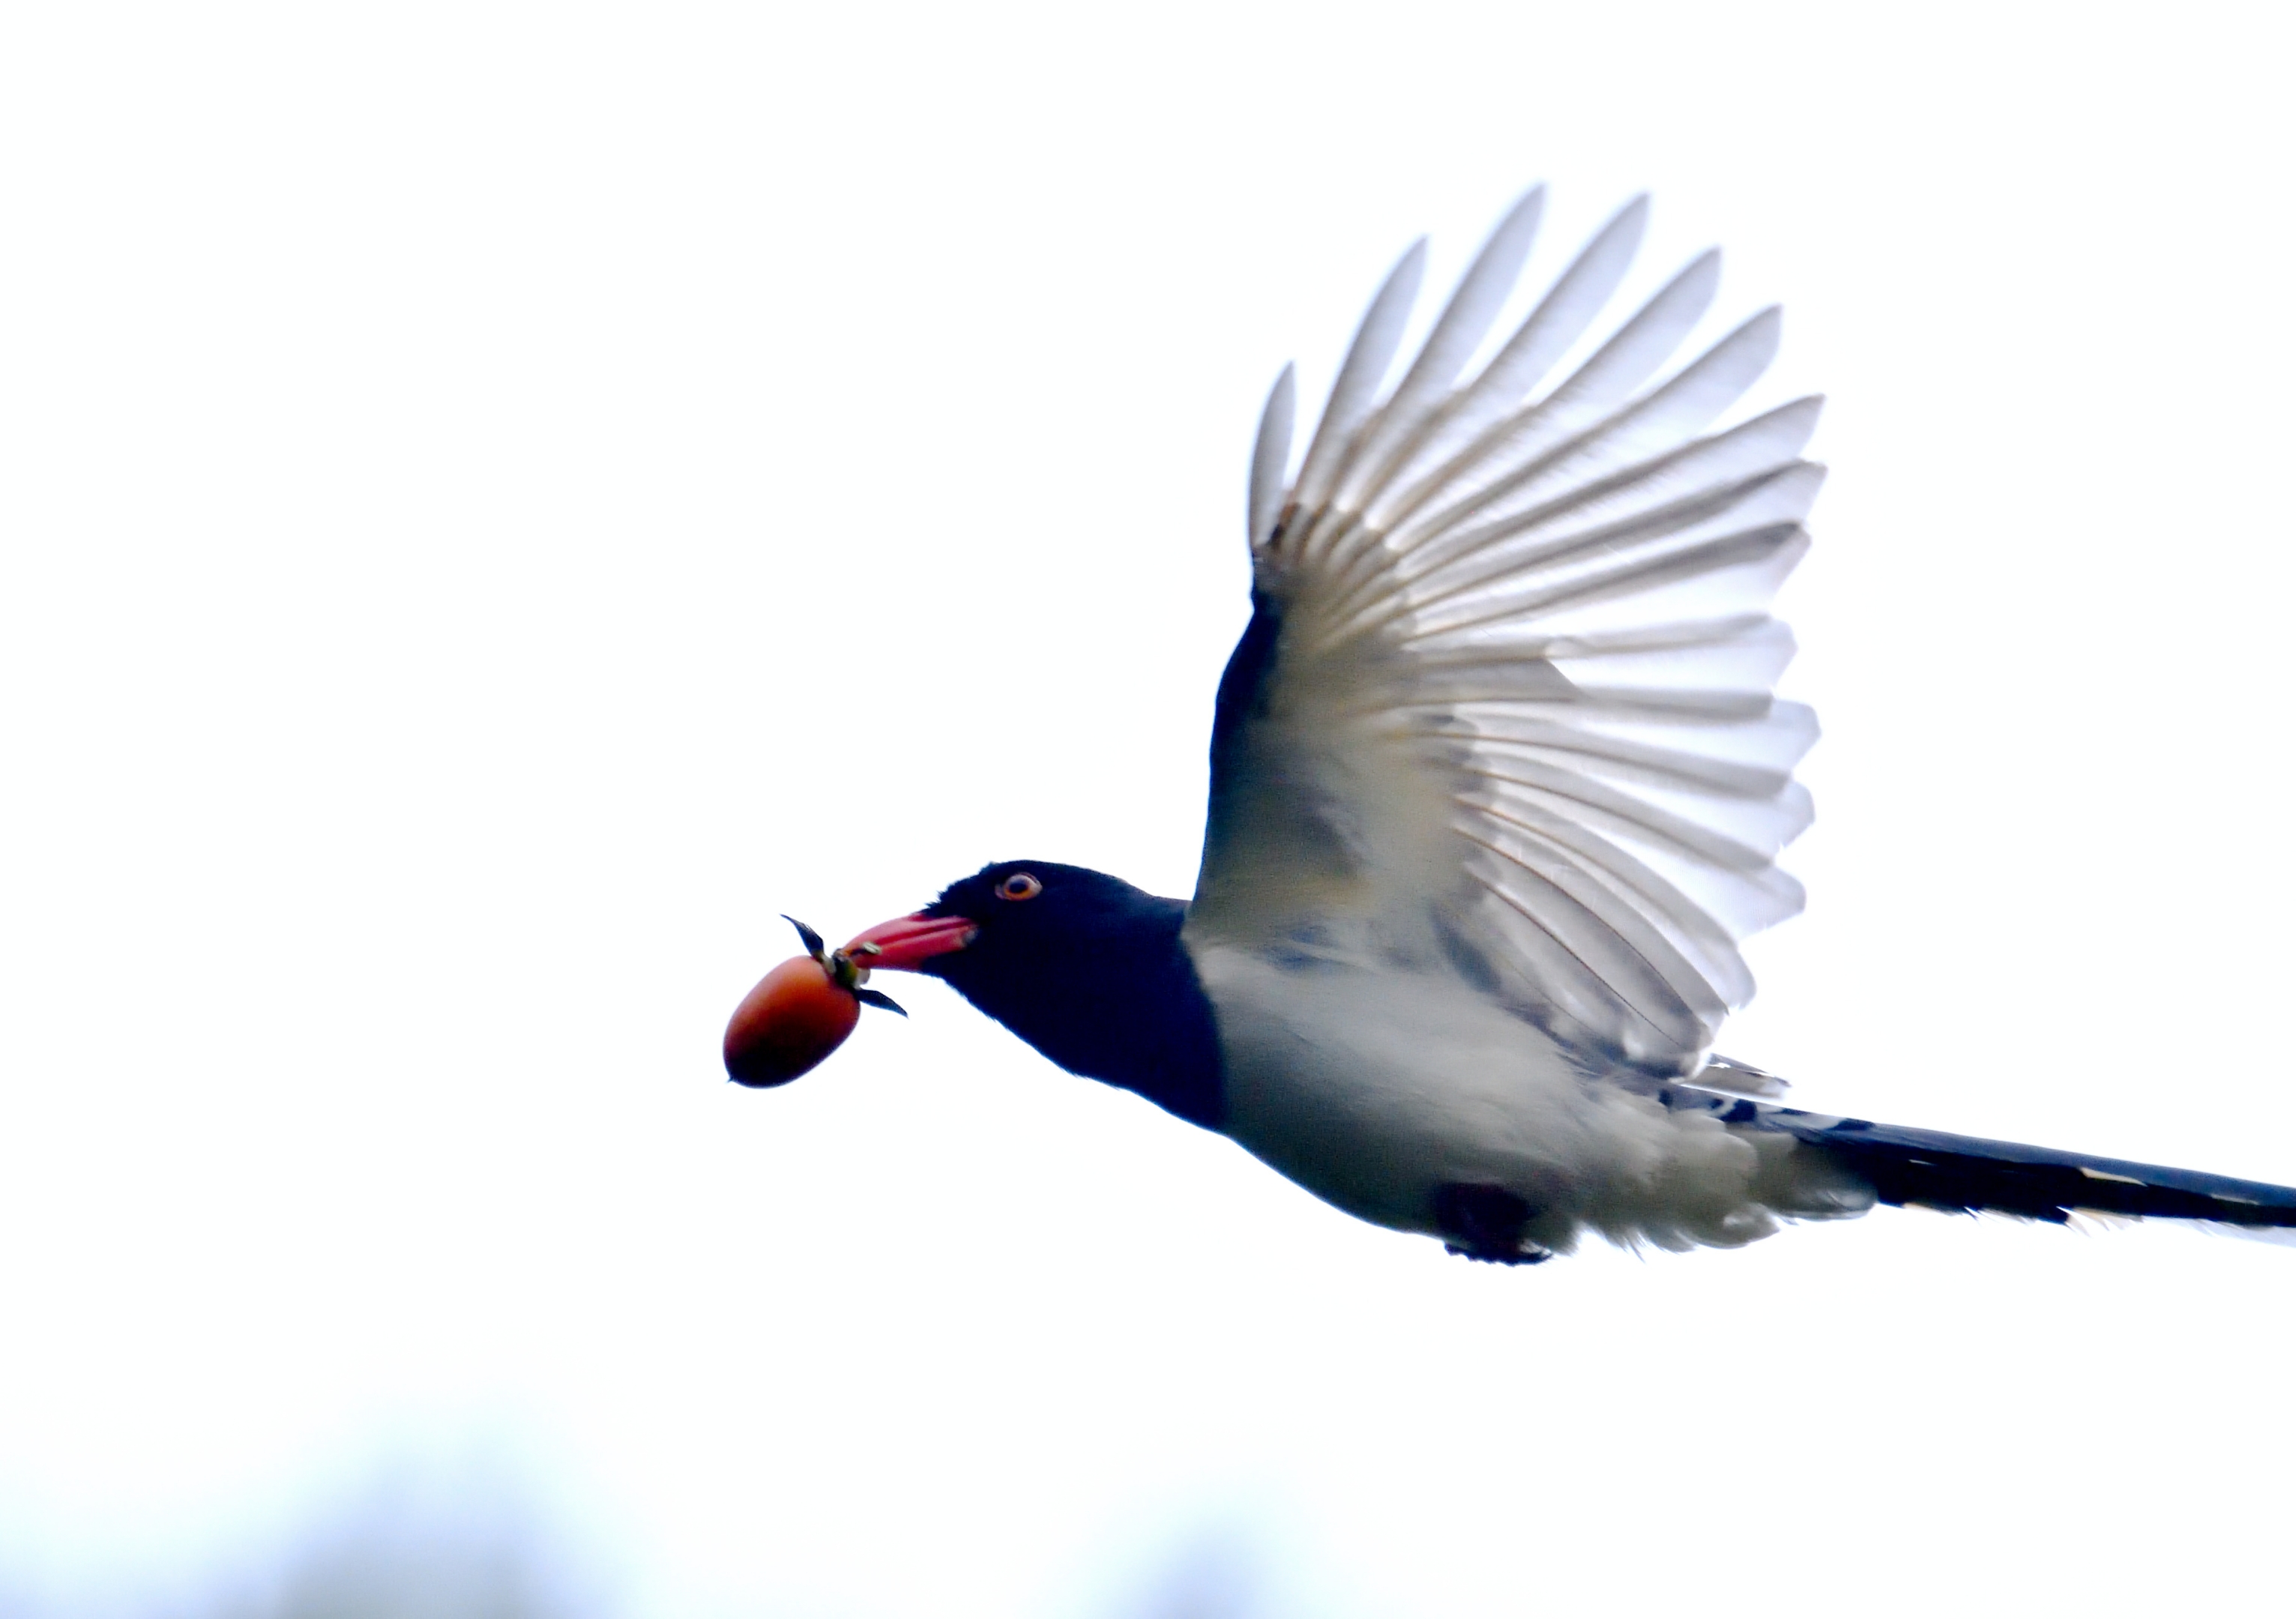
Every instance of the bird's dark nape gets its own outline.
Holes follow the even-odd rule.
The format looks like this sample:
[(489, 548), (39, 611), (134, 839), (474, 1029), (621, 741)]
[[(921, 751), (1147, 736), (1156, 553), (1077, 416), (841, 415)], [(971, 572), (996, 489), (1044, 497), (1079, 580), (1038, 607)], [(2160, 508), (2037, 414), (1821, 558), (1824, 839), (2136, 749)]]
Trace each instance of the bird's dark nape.
[(2080, 1214), (2187, 1220), (2258, 1229), (2296, 1229), (2296, 1188), (2038, 1147), (1822, 1115), (1707, 1092), (1685, 1085), (1660, 1092), (1669, 1108), (1712, 1112), (1732, 1125), (1781, 1132), (1815, 1147), (1872, 1187), (1880, 1203), (1960, 1213), (1993, 1213), (2060, 1224)]

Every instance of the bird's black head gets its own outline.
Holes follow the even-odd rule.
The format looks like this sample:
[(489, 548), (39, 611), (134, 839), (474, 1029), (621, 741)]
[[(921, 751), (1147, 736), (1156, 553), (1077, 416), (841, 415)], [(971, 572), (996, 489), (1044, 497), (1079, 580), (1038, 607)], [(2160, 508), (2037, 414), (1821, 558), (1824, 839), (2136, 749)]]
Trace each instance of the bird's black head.
[(1132, 1089), (1193, 1122), (1216, 1125), (1219, 1113), (1218, 1048), (1210, 1008), (1179, 936), (1187, 907), (1093, 870), (1051, 861), (996, 862), (949, 886), (925, 909), (863, 934), (845, 948), (861, 966), (920, 971), (942, 978), (976, 1006), (1064, 1068)]
[(1015, 975), (1067, 977), (1076, 965), (1093, 958), (1166, 945), (1176, 933), (1185, 908), (1092, 869), (1044, 861), (1011, 861), (992, 863), (949, 886), (920, 914), (930, 918), (969, 920), (978, 930), (963, 950), (934, 956), (922, 969), (957, 985)]

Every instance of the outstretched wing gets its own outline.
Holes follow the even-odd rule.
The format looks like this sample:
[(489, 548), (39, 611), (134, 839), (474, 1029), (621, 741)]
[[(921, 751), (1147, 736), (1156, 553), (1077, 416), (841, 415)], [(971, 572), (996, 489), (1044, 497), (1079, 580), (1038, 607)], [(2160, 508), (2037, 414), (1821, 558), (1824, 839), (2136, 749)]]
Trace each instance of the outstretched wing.
[(1559, 380), (1547, 376), (1589, 331), (1627, 271), (1646, 218), (1638, 199), (1598, 233), (1472, 380), (1461, 380), (1515, 284), (1538, 221), (1543, 193), (1532, 192), (1500, 224), (1399, 380), (1384, 389), (1422, 273), (1424, 243), (1413, 246), (1373, 302), (1289, 487), (1292, 382), (1287, 367), (1263, 418), (1249, 492), (1256, 613), (1223, 678), (1213, 744), (1211, 805), (1192, 931), (1312, 962), (1319, 952), (1446, 966), (1597, 1063), (1663, 1075), (1696, 1072), (1726, 1014), (1753, 993), (1738, 943), (1800, 909), (1802, 891), (1774, 862), (1812, 816), (1792, 768), (1817, 734), (1811, 710), (1772, 696), (1793, 642), (1767, 606), (1808, 544), (1801, 522), (1823, 474), (1800, 458), (1820, 401), (1802, 399), (1718, 432), (1710, 430), (1765, 370), (1778, 344), (1778, 312), (1765, 310), (1655, 383), (1713, 298), (1719, 257), (1699, 257)]

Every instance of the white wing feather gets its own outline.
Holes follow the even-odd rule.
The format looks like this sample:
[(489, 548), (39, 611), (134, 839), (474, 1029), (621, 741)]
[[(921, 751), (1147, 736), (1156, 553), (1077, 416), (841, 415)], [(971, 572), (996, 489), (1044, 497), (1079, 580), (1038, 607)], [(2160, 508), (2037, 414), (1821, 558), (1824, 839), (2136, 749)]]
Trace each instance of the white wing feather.
[(1699, 1069), (1725, 1017), (1754, 992), (1738, 944), (1801, 908), (1801, 888), (1775, 862), (1812, 814), (1792, 769), (1817, 734), (1810, 710), (1772, 695), (1794, 646), (1768, 603), (1808, 544), (1801, 525), (1823, 474), (1800, 458), (1819, 401), (1800, 400), (1721, 432), (1709, 431), (1765, 371), (1778, 346), (1778, 312), (1760, 313), (1652, 387), (1713, 301), (1719, 258), (1696, 258), (1564, 378), (1537, 392), (1624, 278), (1647, 214), (1639, 198), (1600, 232), (1476, 377), (1459, 380), (1521, 273), (1544, 200), (1535, 190), (1502, 220), (1400, 380), (1382, 397), (1424, 261), (1415, 243), (1373, 301), (1291, 488), (1282, 487), (1292, 418), (1290, 369), (1272, 392), (1256, 448), (1248, 510), (1259, 610), (1222, 687), (1210, 824), (1190, 931), (1311, 967), (1318, 955), (1418, 961), (1461, 975), (1586, 1058), (1590, 1070), (1681, 1075)]

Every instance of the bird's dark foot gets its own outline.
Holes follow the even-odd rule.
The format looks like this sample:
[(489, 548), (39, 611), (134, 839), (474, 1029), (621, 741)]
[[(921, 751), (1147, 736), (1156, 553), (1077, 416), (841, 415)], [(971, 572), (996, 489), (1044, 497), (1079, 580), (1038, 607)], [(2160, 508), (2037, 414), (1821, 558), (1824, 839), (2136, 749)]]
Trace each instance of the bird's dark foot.
[(1446, 1183), (1436, 1190), (1433, 1199), (1437, 1224), (1446, 1238), (1446, 1251), (1474, 1261), (1515, 1265), (1538, 1264), (1553, 1256), (1549, 1251), (1525, 1244), (1521, 1233), (1537, 1210), (1524, 1199), (1504, 1188), (1483, 1184)]
[(1478, 1249), (1447, 1241), (1444, 1247), (1447, 1253), (1476, 1262), (1513, 1266), (1526, 1266), (1542, 1263), (1554, 1256), (1551, 1251), (1536, 1247), (1504, 1252)]

